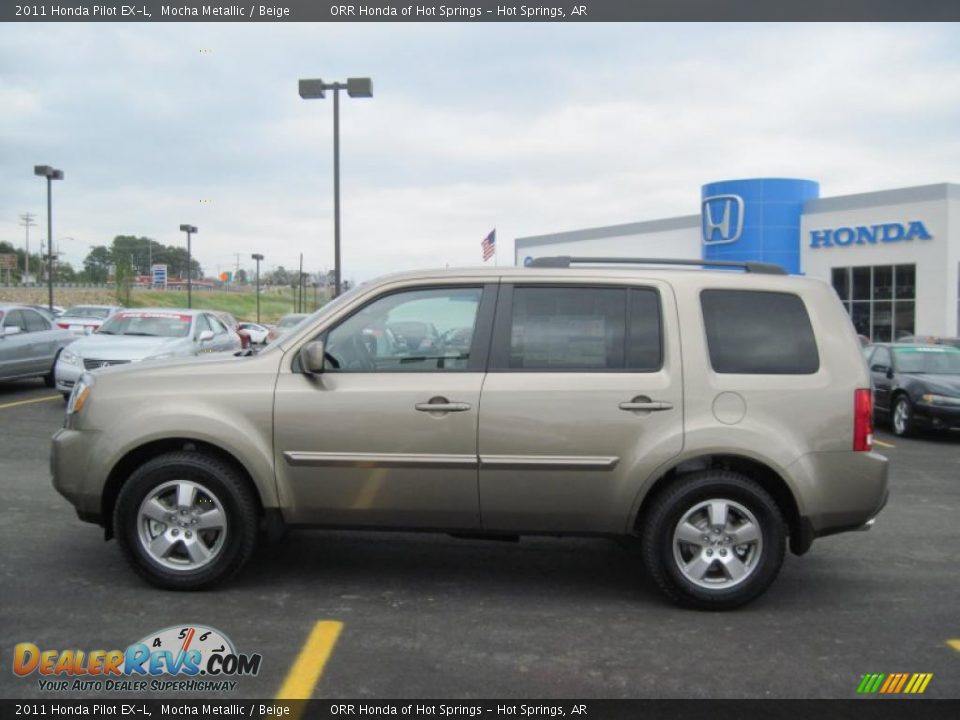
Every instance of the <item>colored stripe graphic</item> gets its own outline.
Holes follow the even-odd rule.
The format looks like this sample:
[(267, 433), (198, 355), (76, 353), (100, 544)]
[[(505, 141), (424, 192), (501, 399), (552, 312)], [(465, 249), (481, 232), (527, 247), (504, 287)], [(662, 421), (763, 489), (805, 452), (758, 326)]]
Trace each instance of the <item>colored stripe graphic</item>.
[(892, 692), (897, 693), (901, 692), (902, 689), (906, 682), (908, 678), (908, 673), (901, 673), (900, 679), (896, 687)]
[(917, 694), (923, 694), (933, 677), (933, 673), (866, 673), (862, 678), (856, 690), (858, 694)]

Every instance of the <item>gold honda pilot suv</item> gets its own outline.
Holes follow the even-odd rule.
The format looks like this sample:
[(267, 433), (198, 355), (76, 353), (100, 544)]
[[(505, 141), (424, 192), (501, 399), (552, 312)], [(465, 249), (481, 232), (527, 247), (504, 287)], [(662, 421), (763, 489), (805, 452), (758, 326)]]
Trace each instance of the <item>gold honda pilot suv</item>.
[(52, 439), (53, 484), (76, 508), (79, 518), (102, 525), (141, 576), (162, 588), (197, 589), (223, 581), (247, 563), (262, 532), (291, 527), (428, 530), (468, 536), (582, 535), (638, 538), (646, 569), (669, 598), (686, 605), (717, 610), (741, 605), (762, 593), (779, 573), (787, 545), (799, 556), (820, 536), (869, 527), (887, 498), (887, 459), (873, 452), (870, 380), (853, 326), (834, 291), (824, 282), (785, 274), (777, 265), (710, 262), (708, 269), (687, 268), (693, 261), (553, 257), (535, 260), (531, 267), (403, 273), (372, 281), (337, 298), (255, 356), (162, 361), (115, 367), (82, 375), (71, 395), (64, 427)]

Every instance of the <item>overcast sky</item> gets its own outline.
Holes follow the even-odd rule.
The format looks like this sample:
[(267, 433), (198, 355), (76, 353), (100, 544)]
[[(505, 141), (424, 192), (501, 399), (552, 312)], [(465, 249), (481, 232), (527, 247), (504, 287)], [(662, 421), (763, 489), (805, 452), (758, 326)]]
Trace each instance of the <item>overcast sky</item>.
[(32, 240), (46, 235), (44, 181), (31, 173), (35, 163), (63, 168), (67, 179), (54, 184), (54, 238), (77, 268), (92, 244), (108, 244), (115, 234), (145, 235), (167, 244), (182, 243), (181, 222), (199, 226), (194, 252), (208, 273), (232, 267), (238, 252), (245, 268), (253, 251), (266, 254), (266, 266), (295, 267), (302, 250), (309, 271), (332, 267), (332, 100), (300, 100), (297, 78), (373, 77), (374, 98), (341, 100), (341, 173), (344, 276), (359, 280), (396, 269), (481, 264), (480, 240), (496, 226), (501, 264), (511, 262), (514, 237), (696, 213), (702, 183), (723, 179), (770, 176), (815, 178), (824, 196), (960, 180), (960, 25), (487, 24), (66, 24), (0, 26), (0, 240), (23, 243), (17, 215), (29, 210), (39, 216)]

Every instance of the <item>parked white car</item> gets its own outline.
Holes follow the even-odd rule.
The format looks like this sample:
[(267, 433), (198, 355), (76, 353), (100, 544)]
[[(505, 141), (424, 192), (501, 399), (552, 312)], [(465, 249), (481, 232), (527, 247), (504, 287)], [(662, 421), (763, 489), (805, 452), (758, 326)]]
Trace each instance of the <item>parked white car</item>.
[(60, 354), (55, 371), (56, 388), (67, 398), (83, 372), (125, 363), (198, 355), (202, 353), (237, 352), (242, 348), (239, 336), (227, 328), (212, 312), (193, 310), (158, 308), (146, 309), (122, 310), (114, 314), (95, 332), (73, 343)]
[(80, 335), (90, 334), (102, 325), (109, 317), (123, 308), (119, 306), (103, 305), (79, 305), (74, 306), (63, 312), (63, 314), (56, 318), (56, 322), (59, 327), (69, 330), (75, 334)]
[(251, 343), (256, 344), (265, 344), (267, 341), (267, 336), (270, 330), (265, 326), (257, 323), (247, 322), (240, 322), (239, 328), (246, 331), (250, 336)]

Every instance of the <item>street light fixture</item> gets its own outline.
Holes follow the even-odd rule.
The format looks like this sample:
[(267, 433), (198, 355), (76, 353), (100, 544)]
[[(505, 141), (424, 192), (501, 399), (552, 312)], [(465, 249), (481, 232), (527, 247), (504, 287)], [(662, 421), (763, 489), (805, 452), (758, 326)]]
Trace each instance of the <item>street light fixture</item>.
[(335, 82), (326, 83), (320, 79), (299, 79), (299, 93), (302, 99), (321, 99), (325, 97), (325, 91), (333, 89), (333, 110), (334, 118), (333, 122), (334, 140), (334, 250), (335, 296), (339, 296), (341, 289), (340, 230), (339, 173), (339, 91), (344, 88), (351, 98), (369, 98), (373, 96), (372, 89), (372, 80), (368, 78), (348, 78), (346, 83)]
[(48, 280), (48, 299), (49, 309), (52, 314), (53, 311), (53, 262), (52, 239), (53, 235), (52, 228), (52, 180), (64, 180), (64, 174), (62, 170), (56, 169), (48, 165), (38, 165), (34, 167), (35, 175), (47, 178), (47, 218), (48, 222), (47, 245)]
[(256, 253), (251, 255), (251, 258), (256, 261), (256, 296), (257, 318), (257, 323), (260, 324), (260, 263), (265, 257), (261, 254)]
[(188, 300), (188, 309), (192, 309), (192, 280), (191, 239), (191, 235), (198, 232), (197, 227), (187, 224), (181, 224), (179, 229), (187, 234), (187, 250), (188, 254), (187, 261), (187, 278)]

